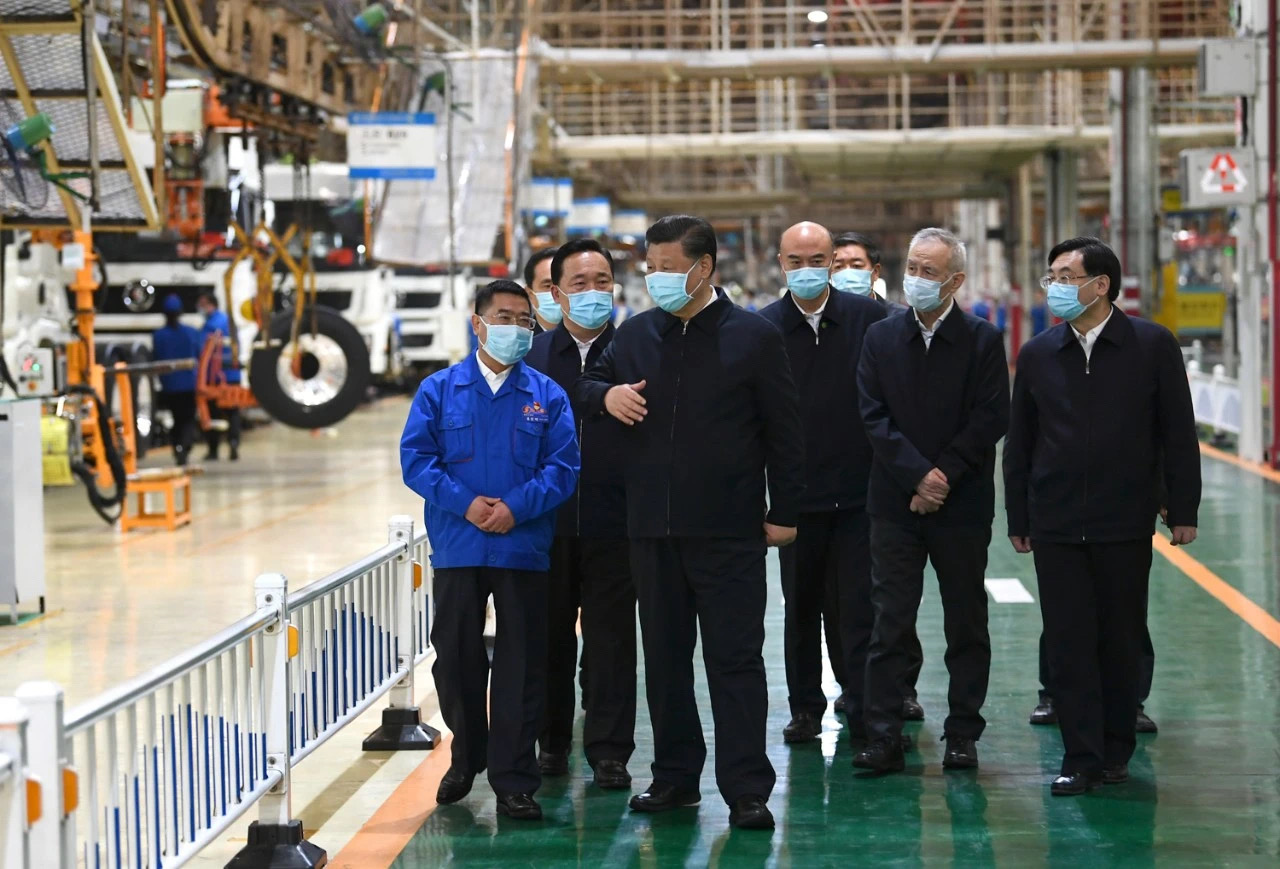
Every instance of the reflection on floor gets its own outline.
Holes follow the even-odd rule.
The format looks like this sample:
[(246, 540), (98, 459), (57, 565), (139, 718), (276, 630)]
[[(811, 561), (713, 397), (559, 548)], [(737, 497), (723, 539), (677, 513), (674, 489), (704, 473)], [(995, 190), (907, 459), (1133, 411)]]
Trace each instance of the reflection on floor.
[[(872, 780), (854, 778), (841, 720), (828, 712), (823, 742), (789, 749), (780, 737), (788, 717), (781, 648), (782, 610), (773, 557), (766, 660), (770, 686), (770, 751), (779, 781), (770, 803), (779, 823), (774, 833), (730, 832), (708, 759), (701, 806), (657, 817), (629, 814), (626, 793), (598, 791), (589, 785), (590, 770), (579, 755), (569, 778), (547, 781), (539, 794), (547, 819), (534, 825), (496, 818), (492, 794), (482, 782), (462, 804), (437, 808), (394, 865), (399, 869), (457, 866), (968, 866), (1280, 866), (1280, 650), (1159, 556), (1153, 572), (1150, 619), (1157, 656), (1155, 687), (1147, 709), (1162, 727), (1158, 736), (1142, 736), (1128, 782), (1079, 799), (1052, 799), (1046, 787), (1060, 760), (1058, 730), (1027, 725), (1037, 689), (1036, 644), (1041, 622), (1035, 604), (990, 603), (990, 624), (994, 658), (979, 772), (943, 773), (940, 766), (946, 683), (937, 584), (927, 590), (919, 627), (927, 656), (920, 689), (928, 720), (911, 728), (920, 748), (908, 756), (907, 774)], [(1278, 618), (1280, 489), (1229, 465), (1205, 460), (1206, 490), (1200, 541), (1191, 554)], [(1013, 554), (998, 523), (988, 576), (1019, 579), (1036, 594), (1031, 561)], [(638, 789), (647, 785), (652, 742), (642, 702), (632, 770)], [(703, 679), (698, 682), (708, 738), (711, 716)]]

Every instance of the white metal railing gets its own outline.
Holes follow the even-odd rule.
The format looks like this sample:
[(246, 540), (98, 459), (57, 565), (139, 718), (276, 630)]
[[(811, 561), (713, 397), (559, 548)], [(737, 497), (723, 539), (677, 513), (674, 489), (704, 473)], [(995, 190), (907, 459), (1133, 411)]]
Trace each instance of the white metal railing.
[(39, 852), (33, 849), (30, 839), (30, 829), (38, 818), (40, 797), (38, 779), (33, 779), (28, 770), (27, 742), (29, 730), (29, 713), (21, 702), (12, 698), (0, 698), (0, 866), (4, 869), (26, 869), (42, 865), (34, 859)]
[[(63, 715), (62, 688), (49, 682), (23, 684), (13, 702), (30, 713), (29, 766), (43, 782), (43, 821), (33, 823), (26, 837), (41, 867), (108, 869), (182, 866), (228, 829), (256, 803), (258, 810), (244, 854), (269, 857), (272, 842), (288, 842), (319, 859), (324, 852), (302, 839), (301, 825), (291, 817), (290, 770), (386, 694), (390, 696), (382, 727), (364, 743), (367, 749), (431, 748), (437, 734), (421, 725), (414, 701), (414, 666), (428, 655), (431, 605), (424, 577), (427, 551), (425, 536), (415, 540), (411, 518), (392, 518), (388, 544), (362, 559), (291, 594), (283, 575), (269, 574), (256, 578), (254, 612), (172, 659)], [(0, 752), (13, 757), (10, 745), (0, 742)]]
[(1219, 364), (1214, 366), (1211, 374), (1203, 373), (1200, 361), (1193, 359), (1186, 364), (1195, 417), (1197, 424), (1212, 428), (1215, 433), (1240, 434), (1242, 408), (1239, 382), (1227, 376), (1225, 366)]

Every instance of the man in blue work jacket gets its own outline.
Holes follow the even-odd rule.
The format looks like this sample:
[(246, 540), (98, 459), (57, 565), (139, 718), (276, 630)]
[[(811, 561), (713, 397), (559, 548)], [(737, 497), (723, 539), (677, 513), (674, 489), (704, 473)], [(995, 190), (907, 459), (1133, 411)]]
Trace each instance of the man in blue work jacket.
[[(174, 419), (170, 437), (176, 464), (183, 467), (188, 463), (190, 450), (195, 438), (196, 426), (196, 371), (192, 368), (158, 375), (161, 387), (160, 406), (168, 410)], [(197, 360), (202, 346), (200, 335), (193, 327), (182, 324), (180, 320), (184, 308), (178, 295), (170, 295), (164, 300), (162, 309), (167, 323), (153, 334), (153, 357), (154, 361)]]
[[(524, 290), (514, 282), (499, 279), (477, 292), (471, 325), (480, 345), (477, 353), (423, 381), (414, 399), (401, 441), (401, 464), (406, 485), (425, 499), (425, 523), (431, 543), (436, 613), (430, 636), (437, 656), (433, 671), (444, 721), (454, 734), (451, 767), (442, 780), (436, 799), (441, 804), (458, 802), (470, 792), (475, 775), (487, 769), (500, 814), (532, 821), (543, 815), (533, 796), (542, 782), (535, 754), (545, 692), (547, 581), (556, 509), (574, 493), (580, 461), (573, 418), (565, 392), (551, 379), (522, 363), (534, 337), (532, 311)], [(493, 655), (491, 695), (485, 703), (490, 673), (483, 637), (488, 595), (493, 595), (499, 626)]]
[[(227, 384), (240, 384), (241, 374), (231, 343), (225, 343), (227, 339), (234, 339), (231, 322), (227, 314), (219, 309), (217, 297), (214, 292), (205, 292), (198, 297), (197, 307), (206, 320), (201, 334), (202, 344), (217, 335), (217, 340), (224, 342), (221, 366)], [(215, 418), (227, 420), (228, 428), (229, 459), (237, 462), (241, 431), (241, 414), (238, 408), (214, 408)], [(208, 450), (205, 461), (218, 461), (221, 433), (218, 428), (210, 428), (206, 434)]]

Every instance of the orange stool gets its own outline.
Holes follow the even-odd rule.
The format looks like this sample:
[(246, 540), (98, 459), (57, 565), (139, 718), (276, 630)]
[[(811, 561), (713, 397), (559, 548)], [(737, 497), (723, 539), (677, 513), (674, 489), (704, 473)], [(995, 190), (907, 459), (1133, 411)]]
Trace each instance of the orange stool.
[[(125, 532), (140, 528), (160, 528), (172, 531), (191, 522), (190, 475), (183, 470), (174, 469), (158, 471), (148, 471), (130, 475), (127, 480), (126, 496), (120, 518), (121, 530)], [(147, 494), (161, 494), (164, 498), (164, 510), (154, 512), (147, 509), (146, 499)], [(136, 512), (131, 514), (129, 509), (130, 501), (136, 496)], [(179, 509), (179, 495), (181, 495), (181, 509)]]

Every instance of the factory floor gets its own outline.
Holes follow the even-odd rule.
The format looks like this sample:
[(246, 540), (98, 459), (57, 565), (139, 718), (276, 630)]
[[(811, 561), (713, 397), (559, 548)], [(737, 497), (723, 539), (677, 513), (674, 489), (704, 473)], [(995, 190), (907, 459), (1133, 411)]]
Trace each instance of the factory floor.
[[(1009, 582), (991, 584), (992, 671), (979, 771), (943, 774), (940, 764), (946, 685), (937, 585), (927, 585), (919, 625), (926, 661), (919, 687), (928, 720), (910, 728), (918, 743), (903, 776), (855, 779), (842, 720), (828, 713), (821, 742), (788, 748), (780, 736), (788, 717), (782, 658), (782, 604), (773, 554), (765, 656), (770, 688), (769, 749), (779, 780), (769, 803), (779, 823), (774, 833), (730, 832), (708, 759), (701, 806), (657, 817), (629, 814), (626, 793), (597, 791), (580, 756), (567, 778), (547, 780), (539, 794), (547, 819), (531, 824), (497, 819), (492, 794), (482, 780), (460, 805), (435, 807), (435, 789), (448, 764), (447, 747), (425, 754), (362, 754), (358, 741), (376, 725), (376, 710), (347, 729), (295, 770), (294, 811), (334, 867), (539, 866), (821, 866), (842, 864), (910, 866), (1280, 866), (1280, 479), (1207, 450), (1199, 541), (1182, 551), (1157, 538), (1149, 618), (1157, 658), (1154, 688), (1146, 709), (1161, 727), (1158, 735), (1140, 737), (1130, 782), (1077, 799), (1051, 799), (1047, 785), (1061, 758), (1057, 730), (1026, 724), (1037, 690), (1036, 644), (1040, 623), (1032, 561), (1011, 552), (998, 515), (987, 576)], [(407, 512), (420, 522), (420, 503), (400, 485), (396, 443), (408, 403), (389, 398), (320, 436), (273, 426), (247, 435), (240, 463), (217, 462), (195, 483), (194, 522), (186, 529), (121, 536), (92, 515), (79, 488), (46, 491), (47, 615), (18, 627), (0, 628), (0, 696), (33, 678), (58, 681), (73, 706), (167, 658), (252, 610), (252, 578), (262, 572), (284, 572), (292, 586), (306, 584), (384, 543), (388, 517)], [(637, 790), (647, 785), (653, 742), (642, 698), (632, 770)], [(246, 818), (194, 865), (222, 866), (244, 841)], [(418, 681), (424, 716), (440, 727), (426, 666)], [(712, 720), (700, 664), (697, 668), (704, 725)]]

